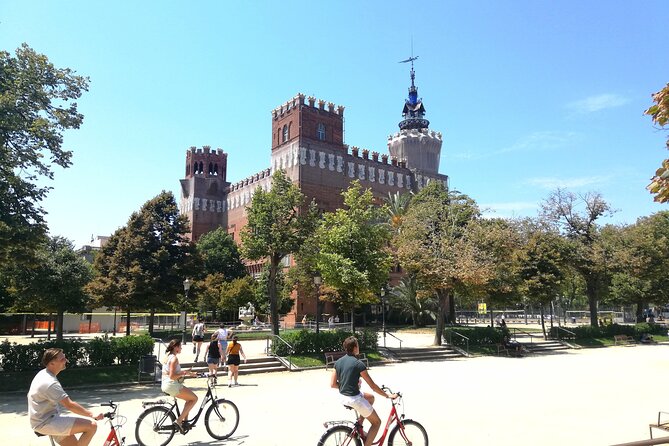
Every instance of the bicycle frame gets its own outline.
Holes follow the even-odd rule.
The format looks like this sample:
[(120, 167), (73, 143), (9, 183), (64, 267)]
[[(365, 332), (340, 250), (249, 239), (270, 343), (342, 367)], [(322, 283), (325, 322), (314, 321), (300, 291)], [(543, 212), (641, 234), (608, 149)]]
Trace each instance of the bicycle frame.
[(122, 446), (125, 441), (125, 437), (118, 438), (117, 429), (121, 425), (114, 425), (113, 421), (117, 415), (116, 412), (118, 405), (111, 401), (107, 404), (102, 404), (103, 406), (107, 406), (111, 407), (112, 411), (105, 413), (103, 417), (107, 418), (110, 426), (110, 431), (103, 445), (104, 446)]

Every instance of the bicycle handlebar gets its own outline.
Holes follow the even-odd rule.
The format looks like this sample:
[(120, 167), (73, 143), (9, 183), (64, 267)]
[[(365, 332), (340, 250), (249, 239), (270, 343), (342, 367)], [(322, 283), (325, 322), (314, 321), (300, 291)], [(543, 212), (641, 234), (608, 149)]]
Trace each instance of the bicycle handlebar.
[(394, 392), (388, 387), (384, 385), (382, 385), (381, 388), (384, 391), (386, 391), (390, 393), (395, 393), (400, 399), (402, 396), (403, 395), (399, 392)]

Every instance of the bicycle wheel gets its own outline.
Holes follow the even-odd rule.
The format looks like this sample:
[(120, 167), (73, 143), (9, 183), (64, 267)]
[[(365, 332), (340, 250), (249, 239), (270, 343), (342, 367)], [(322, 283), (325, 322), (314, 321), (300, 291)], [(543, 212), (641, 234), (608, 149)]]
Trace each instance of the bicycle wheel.
[(353, 434), (353, 429), (347, 426), (339, 425), (330, 428), (323, 434), (318, 443), (318, 446), (362, 446), (362, 442), (358, 436)]
[(425, 428), (419, 423), (412, 420), (406, 420), (402, 422), (402, 426), (396, 425), (390, 432), (388, 440), (388, 446), (428, 446), (428, 438)]
[(210, 405), (205, 415), (205, 424), (207, 431), (211, 437), (220, 440), (226, 439), (234, 433), (239, 423), (239, 412), (237, 406), (231, 401), (223, 399), (219, 399)]
[(175, 423), (176, 417), (174, 413), (167, 408), (162, 406), (154, 406), (143, 412), (136, 421), (135, 438), (140, 446), (163, 446), (168, 444), (174, 436), (176, 427)]

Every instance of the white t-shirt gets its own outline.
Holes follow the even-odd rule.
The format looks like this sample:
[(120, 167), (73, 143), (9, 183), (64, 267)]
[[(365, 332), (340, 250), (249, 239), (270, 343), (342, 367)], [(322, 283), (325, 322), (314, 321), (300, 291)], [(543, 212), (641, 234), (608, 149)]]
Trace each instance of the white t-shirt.
[[(162, 378), (161, 380), (161, 384), (165, 384), (171, 381), (172, 381), (169, 375), (169, 371), (170, 363), (176, 360), (176, 355), (170, 354), (169, 354), (166, 362), (163, 368)], [(176, 368), (175, 369), (175, 373), (178, 374), (182, 371), (181, 370), (180, 364), (177, 364)]]
[(195, 325), (192, 334), (194, 336), (203, 336), (205, 328), (205, 324), (203, 323), (199, 323)]
[(60, 413), (60, 407), (59, 402), (68, 396), (55, 376), (45, 368), (36, 374), (32, 382), (27, 396), (28, 402), (28, 409), (31, 427), (34, 429), (38, 428), (45, 424), (49, 419)]
[(227, 340), (228, 333), (226, 328), (220, 328), (215, 332), (219, 341), (223, 341)]

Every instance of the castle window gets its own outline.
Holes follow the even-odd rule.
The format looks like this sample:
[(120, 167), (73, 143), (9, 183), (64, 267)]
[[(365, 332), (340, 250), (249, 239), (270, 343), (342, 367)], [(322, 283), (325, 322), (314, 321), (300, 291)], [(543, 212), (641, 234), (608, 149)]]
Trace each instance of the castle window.
[(326, 129), (324, 124), (323, 123), (319, 123), (317, 127), (317, 136), (318, 140), (324, 141), (326, 136)]
[(216, 164), (214, 164), (214, 175), (218, 175), (218, 165)]
[(289, 138), (289, 133), (288, 126), (286, 123), (283, 127), (283, 135), (282, 142), (287, 142)]
[(201, 160), (199, 163), (199, 172), (197, 173), (203, 174), (204, 172), (203, 163)]
[(213, 175), (213, 164), (211, 163), (209, 163), (208, 171), (209, 175)]

